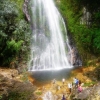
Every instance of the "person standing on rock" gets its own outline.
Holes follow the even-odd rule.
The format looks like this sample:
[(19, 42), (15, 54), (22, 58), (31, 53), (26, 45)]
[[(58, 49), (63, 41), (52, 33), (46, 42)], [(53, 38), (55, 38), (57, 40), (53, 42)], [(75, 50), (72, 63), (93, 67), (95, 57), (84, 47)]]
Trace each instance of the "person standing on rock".
[(76, 78), (73, 79), (74, 83), (76, 89), (77, 88), (79, 83), (79, 80)]
[(72, 83), (68, 83), (68, 87), (70, 94), (72, 90)]
[(65, 81), (64, 77), (62, 80), (63, 86), (65, 82)]
[(52, 82), (54, 86), (55, 83), (56, 85), (56, 80), (54, 78)]
[(58, 84), (58, 90), (62, 89), (61, 88)]
[(79, 80), (78, 88), (78, 92), (82, 92), (83, 88), (82, 87), (83, 83), (82, 85), (81, 80)]
[(62, 100), (66, 100), (65, 96), (63, 94)]
[(81, 90), (83, 90), (81, 85), (79, 85), (78, 88), (78, 93), (81, 92), (83, 91)]

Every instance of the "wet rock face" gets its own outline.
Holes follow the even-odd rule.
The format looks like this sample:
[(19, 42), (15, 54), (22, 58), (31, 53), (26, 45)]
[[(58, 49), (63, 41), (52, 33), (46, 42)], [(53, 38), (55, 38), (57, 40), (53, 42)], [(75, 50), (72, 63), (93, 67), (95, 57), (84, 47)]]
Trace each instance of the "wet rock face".
[(82, 60), (77, 48), (76, 47), (72, 34), (70, 32), (69, 30), (68, 33), (69, 44), (71, 47), (69, 51), (69, 54), (70, 58), (69, 56), (71, 64), (76, 67), (78, 67), (82, 66)]
[(23, 11), (26, 16), (27, 19), (30, 23), (30, 16), (28, 10), (28, 4), (30, 0), (25, 0), (24, 3), (23, 7)]
[(72, 65), (77, 66), (75, 67), (82, 66), (82, 62), (79, 55), (78, 50), (74, 47), (72, 47), (71, 52), (71, 59)]
[(69, 61), (71, 64), (72, 65), (75, 67), (79, 67), (82, 66), (82, 61), (78, 52), (78, 51), (75, 46), (72, 46), (70, 50), (69, 51), (69, 56), (68, 54), (69, 58), (68, 56), (69, 60)]

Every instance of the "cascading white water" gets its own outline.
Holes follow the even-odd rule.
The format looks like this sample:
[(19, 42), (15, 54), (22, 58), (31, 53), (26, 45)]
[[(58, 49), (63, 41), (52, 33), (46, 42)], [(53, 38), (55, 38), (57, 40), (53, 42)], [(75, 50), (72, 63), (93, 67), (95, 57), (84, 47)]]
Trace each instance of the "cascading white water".
[[(54, 4), (53, 0), (31, 0), (31, 5), (32, 15), (31, 21), (32, 25), (32, 29), (31, 46), (31, 55), (29, 63), (29, 70), (32, 71), (51, 70), (67, 68), (72, 68), (71, 64), (69, 62), (67, 56), (66, 58), (65, 48), (65, 44), (63, 38), (64, 37), (63, 34), (66, 34), (67, 36), (67, 32), (65, 26), (64, 21), (57, 9), (55, 5)], [(69, 49), (68, 47), (67, 49)]]

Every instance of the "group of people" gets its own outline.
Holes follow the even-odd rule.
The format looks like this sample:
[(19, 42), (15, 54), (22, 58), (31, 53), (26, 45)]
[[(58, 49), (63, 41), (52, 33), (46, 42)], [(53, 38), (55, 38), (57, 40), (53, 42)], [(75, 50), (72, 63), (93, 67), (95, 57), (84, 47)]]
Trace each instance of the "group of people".
[(74, 88), (78, 90), (78, 92), (81, 92), (83, 90), (81, 80), (76, 79), (78, 78), (73, 78), (73, 83), (68, 83), (68, 87), (71, 94), (72, 87), (73, 88)]
[[(78, 93), (82, 92), (83, 89), (82, 86), (81, 80), (80, 80), (75, 77), (74, 79), (73, 77), (73, 82), (71, 83), (69, 83), (67, 84), (69, 91), (70, 94), (74, 88), (77, 92), (78, 90)], [(63, 77), (62, 81), (63, 87), (66, 85), (65, 80)], [(55, 79), (51, 82), (54, 84), (56, 84), (56, 80)], [(65, 95), (63, 95), (62, 98), (62, 100), (66, 100), (65, 97)], [(60, 86), (58, 86), (58, 90), (60, 90)]]
[[(72, 83), (68, 83), (68, 87), (70, 94), (74, 88), (76, 91), (78, 91), (78, 93), (82, 92), (83, 89), (82, 86), (81, 80), (76, 79), (78, 78), (73, 78), (73, 82)], [(62, 100), (66, 100), (64, 94), (62, 97)]]
[(76, 78), (74, 78), (75, 89), (76, 87), (78, 90), (78, 92), (82, 92), (83, 88), (82, 90), (82, 85), (81, 80), (79, 80)]

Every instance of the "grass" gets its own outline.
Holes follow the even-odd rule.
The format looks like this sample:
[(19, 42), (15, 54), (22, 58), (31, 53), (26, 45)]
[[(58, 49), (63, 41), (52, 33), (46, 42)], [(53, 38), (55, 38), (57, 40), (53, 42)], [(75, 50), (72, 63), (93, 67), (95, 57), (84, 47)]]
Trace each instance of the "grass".
[(41, 95), (42, 93), (43, 92), (39, 91), (35, 93), (38, 95)]
[(98, 82), (91, 81), (93, 82), (85, 83), (84, 82), (84, 87), (88, 87), (87, 86), (89, 87), (94, 85)]
[(30, 96), (31, 93), (27, 91), (23, 92), (19, 92), (15, 91), (16, 92), (12, 91), (14, 92), (10, 92), (8, 98), (8, 100), (27, 100), (31, 97)]

